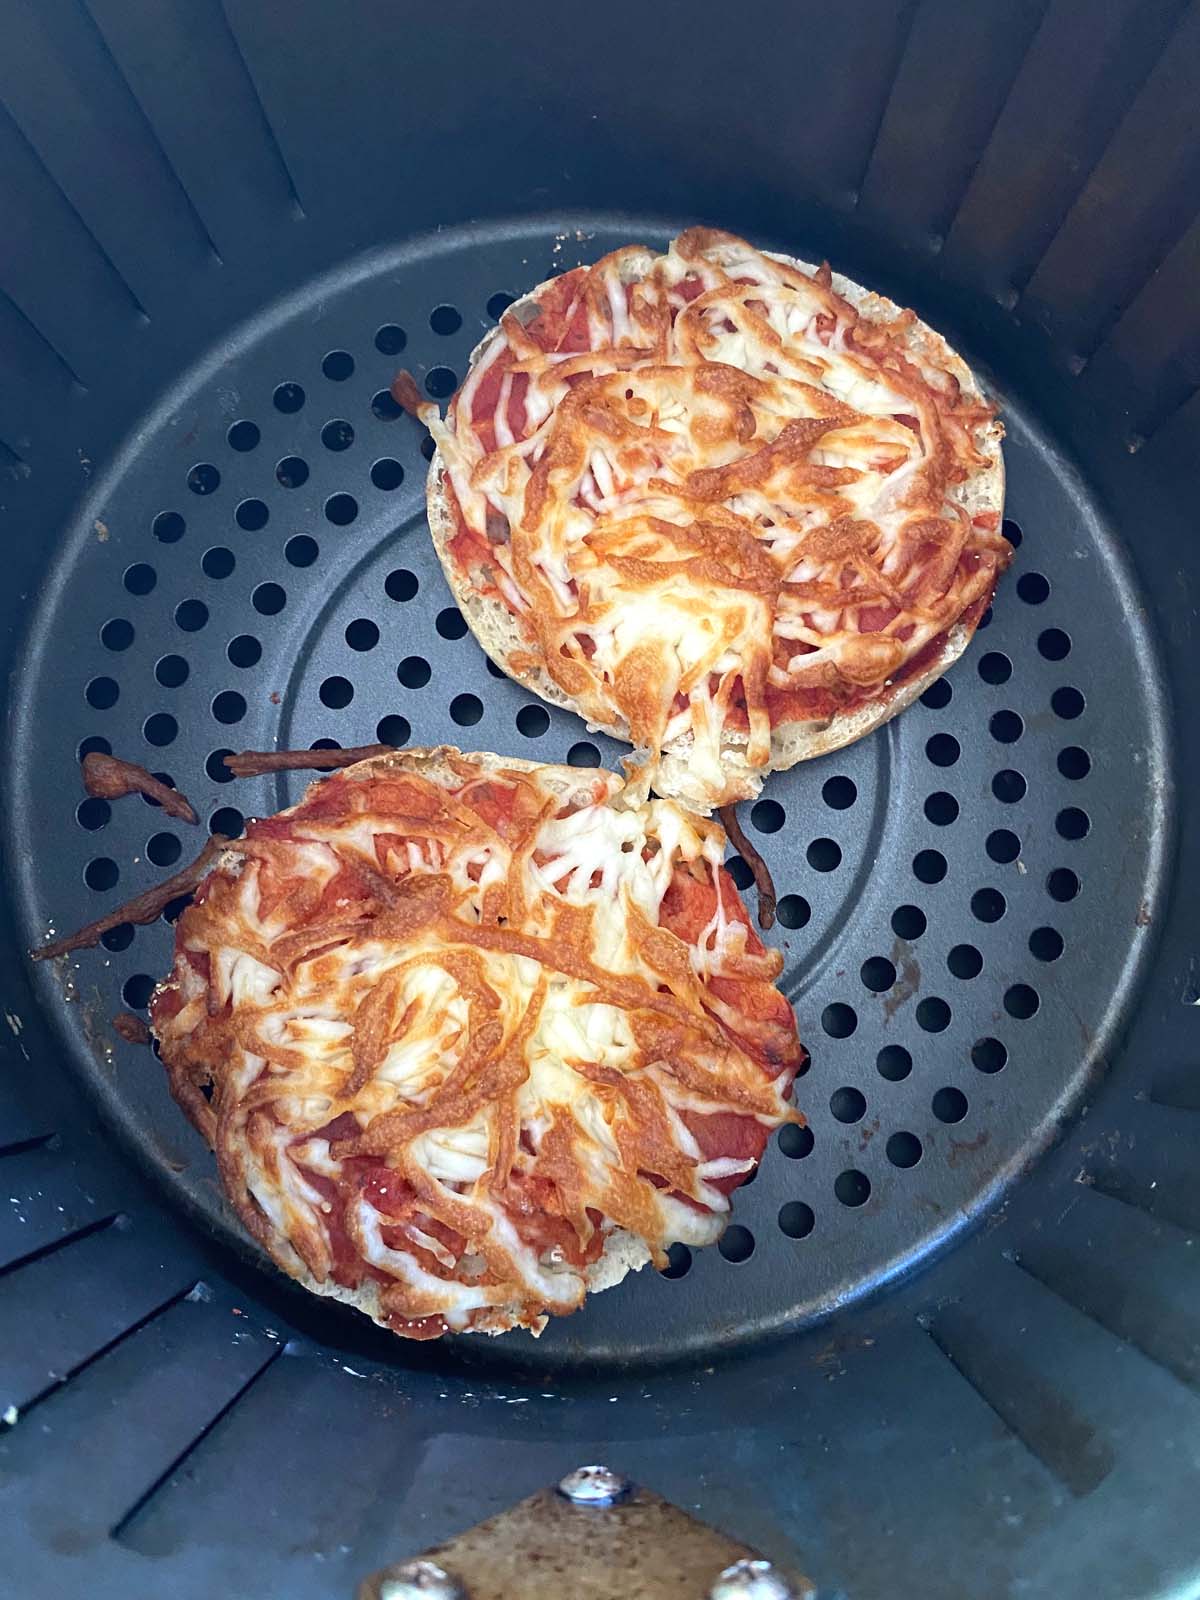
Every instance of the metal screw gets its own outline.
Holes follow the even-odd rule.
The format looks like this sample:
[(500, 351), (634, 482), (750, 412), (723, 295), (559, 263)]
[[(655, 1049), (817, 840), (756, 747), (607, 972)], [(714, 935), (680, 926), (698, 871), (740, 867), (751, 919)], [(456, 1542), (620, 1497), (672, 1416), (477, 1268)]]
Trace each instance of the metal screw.
[(621, 1500), (630, 1492), (632, 1485), (628, 1479), (603, 1465), (595, 1464), (581, 1467), (565, 1475), (558, 1484), (558, 1491), (573, 1504), (581, 1506), (610, 1506)]
[(707, 1600), (797, 1600), (794, 1589), (775, 1569), (772, 1563), (763, 1559), (742, 1559), (723, 1570), (708, 1592)]
[(465, 1588), (434, 1561), (422, 1558), (389, 1567), (380, 1575), (377, 1588), (378, 1600), (468, 1600)]

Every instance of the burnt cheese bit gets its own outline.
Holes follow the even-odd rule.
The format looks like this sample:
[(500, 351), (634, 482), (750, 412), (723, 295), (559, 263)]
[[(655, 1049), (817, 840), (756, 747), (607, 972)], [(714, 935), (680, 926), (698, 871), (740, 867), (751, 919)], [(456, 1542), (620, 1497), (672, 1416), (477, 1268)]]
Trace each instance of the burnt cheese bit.
[(224, 757), (224, 766), (236, 777), (251, 777), (275, 772), (299, 770), (328, 771), (351, 766), (362, 760), (390, 754), (391, 746), (375, 744), (366, 746), (345, 748), (261, 751), (244, 751)]
[(392, 398), (401, 409), (414, 418), (421, 420), (422, 408), (430, 403), (422, 396), (414, 376), (406, 369), (400, 369), (393, 378), (390, 385), (390, 393)]
[(41, 962), (97, 945), (105, 932), (124, 923), (147, 925), (155, 921), (171, 901), (195, 890), (221, 852), (230, 847), (232, 841), (220, 835), (213, 835), (191, 863), (158, 885), (142, 893), (69, 935), (57, 939), (30, 951), (31, 960)]
[(733, 805), (720, 808), (717, 813), (729, 839), (750, 870), (758, 893), (758, 918), (760, 926), (768, 931), (774, 924), (776, 915), (777, 895), (767, 863), (743, 830)]
[(151, 1041), (150, 1030), (145, 1020), (129, 1012), (122, 1012), (115, 1015), (112, 1020), (114, 1031), (128, 1043), (143, 1045), (149, 1045)]
[(169, 816), (193, 825), (198, 821), (195, 811), (185, 796), (153, 775), (142, 766), (102, 752), (91, 752), (84, 757), (81, 768), (84, 786), (90, 796), (111, 800), (137, 793), (156, 801)]

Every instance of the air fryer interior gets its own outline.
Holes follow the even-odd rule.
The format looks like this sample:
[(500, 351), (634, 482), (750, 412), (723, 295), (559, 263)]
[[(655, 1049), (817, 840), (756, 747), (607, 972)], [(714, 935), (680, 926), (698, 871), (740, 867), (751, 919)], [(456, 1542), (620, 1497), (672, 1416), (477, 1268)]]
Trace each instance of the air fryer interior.
[[(122, 0), (11, 0), (0, 12), (0, 179), (8, 237), (0, 277), (0, 507), (10, 572), (4, 1077), (0, 1077), (0, 1351), (3, 1478), (13, 1555), (27, 1595), (137, 1592), (348, 1595), (359, 1576), (509, 1504), (585, 1458), (600, 1457), (771, 1554), (794, 1555), (830, 1594), (1155, 1596), (1194, 1578), (1199, 1297), (1193, 1264), (1196, 966), (1189, 930), (1197, 848), (1171, 816), (1196, 761), (1185, 674), (1194, 662), (1195, 279), (1200, 12), (1180, 5), (873, 5), (814, 20), (789, 7), (677, 15), (618, 6), (603, 33), (637, 43), (620, 72), (543, 4), (415, 17), (389, 6)], [(780, 1132), (719, 1247), (641, 1274), (544, 1333), (409, 1347), (282, 1281), (242, 1237), (152, 1055), (112, 1031), (115, 1012), (141, 1009), (170, 960), (173, 914), (31, 975), (23, 949), (160, 880), (204, 840), (299, 798), (304, 774), (230, 782), (219, 757), (229, 749), (447, 741), (539, 759), (615, 764), (621, 748), (496, 674), (455, 609), (424, 528), (425, 435), (387, 392), (401, 364), (443, 401), (504, 304), (537, 281), (635, 237), (656, 246), (697, 218), (839, 269), (913, 307), (948, 335), (991, 387), (1004, 413), (1012, 567), (968, 654), (905, 715), (856, 747), (773, 777), (745, 820), (778, 885), (785, 986), (813, 1060), (795, 1093), (810, 1128)], [(97, 747), (143, 762), (190, 796), (203, 827), (189, 830), (140, 799), (86, 800), (77, 760)]]

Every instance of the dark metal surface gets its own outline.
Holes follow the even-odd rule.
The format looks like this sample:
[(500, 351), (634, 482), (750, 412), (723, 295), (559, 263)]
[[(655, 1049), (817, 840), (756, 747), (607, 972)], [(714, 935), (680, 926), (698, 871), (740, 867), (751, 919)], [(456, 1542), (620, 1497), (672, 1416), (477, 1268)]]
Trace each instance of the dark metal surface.
[[(7, 1565), (25, 1596), (348, 1594), (362, 1573), (449, 1536), (590, 1458), (603, 1459), (780, 1560), (803, 1554), (823, 1593), (1132, 1598), (1187, 1590), (1200, 1572), (1197, 1210), (1200, 841), (1169, 814), (1200, 783), (1195, 698), (1200, 172), (1192, 123), (1200, 79), (1200, 7), (1177, 0), (868, 4), (805, 16), (770, 4), (685, 27), (676, 8), (610, 7), (606, 37), (637, 39), (637, 67), (618, 73), (539, 0), (411, 15), (382, 0), (332, 8), (311, 0), (4, 0), (0, 5), (0, 513), (6, 568), (0, 610), (14, 717), (7, 723), (0, 1098), (0, 1372), (9, 1431), (0, 1440)], [(440, 636), (427, 602), (372, 601), (394, 619), (373, 651), (352, 651), (342, 631), (362, 590), (418, 550), (418, 435), (370, 415), (381, 322), (404, 325), (417, 368), (465, 349), (494, 289), (517, 290), (553, 265), (552, 238), (610, 207), (632, 213), (612, 234), (646, 235), (646, 218), (702, 218), (837, 264), (926, 314), (990, 374), (1010, 411), (1013, 510), (1025, 536), (995, 619), (951, 678), (953, 697), (827, 767), (857, 783), (856, 804), (836, 814), (796, 776), (782, 829), (765, 837), (813, 913), (793, 931), (795, 995), (817, 1060), (799, 1089), (820, 1137), (807, 1158), (776, 1151), (741, 1203), (756, 1249), (742, 1264), (703, 1252), (683, 1280), (632, 1282), (546, 1341), (415, 1351), (330, 1314), (232, 1252), (150, 1057), (102, 1050), (118, 977), (154, 973), (150, 929), (71, 1000), (31, 987), (21, 951), (32, 916), (65, 922), (95, 899), (78, 874), (97, 855), (137, 882), (160, 817), (132, 798), (94, 835), (75, 826), (73, 744), (89, 676), (113, 676), (123, 692), (104, 719), (141, 745), (140, 717), (186, 704), (179, 738), (149, 765), (174, 774), (177, 748), (251, 743), (287, 713), (289, 737), (369, 736), (385, 712), (439, 733), (454, 692), (476, 692), (494, 719), (463, 728), (463, 741), (548, 753), (571, 743), (559, 714), (537, 739), (514, 729), (522, 695), (506, 683), (441, 688), (475, 647)], [(883, 1006), (860, 986), (863, 960), (891, 956), (890, 901), (931, 907), (916, 995), (886, 1025), (915, 1058), (903, 1081), (877, 1075)], [(177, 637), (189, 680), (160, 685), (145, 625), (170, 633), (166, 594), (206, 603), (208, 627)], [(957, 1230), (957, 1245), (917, 1272), (816, 1321), (824, 1287), (865, 1287)], [(229, 451), (209, 397), (233, 387), (264, 434), (256, 452)], [(986, 990), (1009, 1064), (990, 1076), (950, 1049), (971, 1042)], [(1016, 1157), (1051, 1135), (1073, 1089), (1086, 1103), (1051, 1150), (1005, 1189), (997, 1139)], [(741, 1355), (597, 1367), (591, 1357), (681, 1348), (735, 1336)], [(925, 886), (891, 847), (896, 830), (947, 856), (946, 878)], [(247, 810), (279, 803), (269, 787), (197, 783), (193, 800)], [(966, 887), (1003, 887), (1007, 916), (958, 933)], [(253, 679), (262, 690), (235, 726), (213, 721), (209, 697)], [(829, 1187), (851, 1165), (872, 1180), (871, 1200), (851, 1215)], [(369, 485), (371, 436), (408, 474), (397, 492)], [(280, 680), (225, 658), (235, 619)], [(311, 477), (286, 493), (272, 471), (295, 436)], [(125, 653), (98, 646), (96, 628), (118, 615), (142, 630)], [(153, 541), (146, 501), (187, 518), (178, 543)], [(1023, 712), (1022, 738), (1002, 750), (986, 729), (994, 709)], [(818, 1015), (829, 999), (855, 1008), (856, 1032), (830, 1039)], [(792, 1239), (773, 1220), (784, 1202), (812, 1207), (812, 1235)], [(1028, 873), (986, 855), (995, 828), (1015, 831)], [(838, 1123), (828, 1097), (857, 1086), (869, 1103), (859, 1124)], [(335, 417), (356, 427), (344, 470), (318, 434)], [(923, 1140), (917, 1167), (893, 1167), (885, 1137), (898, 1130)], [(947, 972), (951, 934), (984, 957), (977, 979)], [(1045, 699), (1063, 685), (1085, 692), (1083, 716), (1057, 722)], [(1025, 981), (1042, 1001), (1027, 1021), (1003, 1010), (1003, 989)], [(320, 487), (359, 499), (355, 523), (326, 523)], [(928, 995), (950, 1002), (950, 1027), (926, 1035), (914, 1009)], [(960, 739), (959, 762), (934, 770), (923, 744), (941, 731)], [(968, 1096), (964, 1123), (942, 1124), (931, 1103), (942, 1087)], [(821, 875), (806, 860), (812, 838), (839, 842), (844, 864)], [(205, 459), (224, 473), (216, 495), (192, 496), (185, 475)], [(1040, 886), (1054, 867), (1079, 874), (1079, 896), (1052, 902)], [(1063, 957), (1042, 965), (1026, 942), (1043, 925), (1063, 935)], [(768, 1296), (796, 1333), (749, 1340)], [(1071, 803), (1090, 814), (1088, 837), (1063, 841), (1053, 819)], [(395, 668), (410, 653), (435, 665), (427, 688), (400, 686)], [(282, 378), (304, 384), (305, 410), (276, 413), (270, 391)], [(321, 545), (315, 567), (293, 569), (281, 552), (295, 533)], [(989, 785), (999, 765), (1023, 774), (1024, 798), (998, 802)], [(417, 269), (440, 281), (403, 301), (385, 274)], [(434, 335), (426, 318), (444, 300), (465, 317), (459, 335)], [(250, 598), (260, 580), (288, 589), (284, 610), (264, 616)], [(955, 823), (929, 822), (924, 800), (942, 790), (959, 802)], [(338, 346), (355, 356), (355, 376), (337, 383), (319, 365)], [(1047, 626), (1070, 635), (1069, 654), (1048, 663), (1036, 641)], [(349, 707), (320, 706), (327, 675), (355, 685)], [(241, 497), (269, 505), (264, 529), (236, 525)], [(132, 495), (114, 525), (98, 510), (100, 488)], [(1088, 750), (1086, 778), (1059, 771), (1062, 745)], [(990, 649), (1013, 662), (1003, 685), (978, 677)], [(1029, 570), (1051, 581), (1041, 605), (1016, 595)], [(114, 1140), (79, 1069), (131, 1135)], [(124, 569), (154, 565), (155, 589), (130, 594)], [(235, 555), (226, 579), (202, 567), (216, 545)], [(87, 1053), (81, 1003), (101, 1030), (99, 1058)], [(545, 252), (520, 263), (522, 227)], [(618, 1310), (659, 1306), (652, 1325)]]

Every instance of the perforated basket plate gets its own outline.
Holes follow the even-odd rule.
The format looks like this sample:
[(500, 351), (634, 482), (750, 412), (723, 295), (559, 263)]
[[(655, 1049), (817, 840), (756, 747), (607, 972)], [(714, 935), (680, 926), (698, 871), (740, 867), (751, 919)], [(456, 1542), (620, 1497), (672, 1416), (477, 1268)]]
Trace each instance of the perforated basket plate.
[[(1020, 548), (968, 655), (908, 713), (856, 747), (773, 778), (747, 821), (776, 878), (787, 990), (813, 1059), (795, 1094), (810, 1126), (780, 1133), (719, 1247), (693, 1256), (677, 1248), (667, 1276), (646, 1272), (545, 1333), (537, 1359), (550, 1364), (695, 1352), (802, 1324), (869, 1290), (936, 1249), (989, 1205), (1053, 1133), (1103, 1062), (1131, 992), (1159, 884), (1164, 761), (1158, 690), (1131, 577), (1087, 493), (1011, 397), (1001, 396), (1008, 428), (1009, 535)], [(307, 777), (227, 782), (219, 752), (243, 747), (449, 741), (547, 761), (616, 763), (621, 748), (497, 675), (469, 635), (445, 585), (424, 526), (422, 431), (390, 402), (388, 382), (402, 363), (443, 401), (461, 377), (468, 352), (510, 299), (546, 276), (628, 240), (631, 230), (602, 222), (555, 237), (544, 224), (440, 234), (434, 243), (366, 259), (245, 326), (163, 399), (98, 486), (36, 597), (16, 712), (15, 747), (22, 771), (7, 829), (32, 943), (89, 919), (194, 855), (201, 837), (135, 797), (113, 805), (83, 798), (76, 763), (86, 749), (110, 749), (170, 776), (213, 830), (228, 832), (299, 797)], [(251, 1251), (222, 1205), (210, 1157), (170, 1100), (158, 1061), (112, 1034), (114, 1012), (141, 1008), (170, 960), (173, 907), (156, 927), (124, 930), (38, 979), (74, 1064), (132, 1147), (190, 1213), (238, 1251)], [(488, 1346), (495, 1360), (531, 1353), (524, 1334)], [(763, 241), (804, 256), (803, 239)], [(667, 230), (639, 227), (638, 236), (661, 245)], [(330, 1328), (353, 1314), (329, 1305)]]

